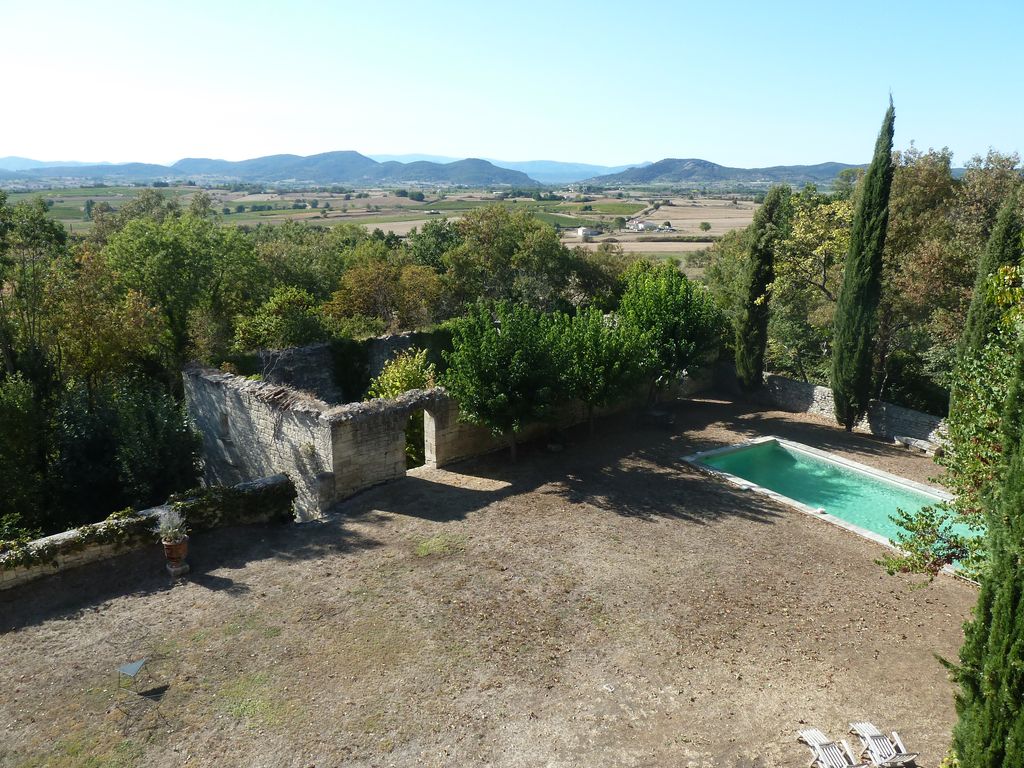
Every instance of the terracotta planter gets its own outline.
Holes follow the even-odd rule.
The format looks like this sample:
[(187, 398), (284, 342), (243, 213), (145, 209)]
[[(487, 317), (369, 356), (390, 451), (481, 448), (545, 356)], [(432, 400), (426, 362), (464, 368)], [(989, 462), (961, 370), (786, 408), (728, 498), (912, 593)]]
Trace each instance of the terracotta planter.
[(167, 570), (174, 576), (180, 576), (189, 571), (189, 566), (185, 561), (188, 554), (188, 536), (185, 537), (179, 541), (174, 542), (162, 541), (162, 543), (167, 561)]

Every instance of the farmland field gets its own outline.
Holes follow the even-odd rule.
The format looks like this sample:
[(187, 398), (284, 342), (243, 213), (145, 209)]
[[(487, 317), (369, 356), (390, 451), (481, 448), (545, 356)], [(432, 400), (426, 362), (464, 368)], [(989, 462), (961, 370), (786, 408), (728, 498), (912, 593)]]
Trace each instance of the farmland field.
[[(436, 193), (420, 202), (395, 194), (393, 190), (370, 189), (359, 192), (251, 192), (179, 186), (160, 189), (162, 194), (176, 198), (184, 207), (199, 190), (208, 194), (224, 226), (274, 225), (287, 221), (302, 221), (323, 226), (353, 224), (390, 231), (403, 237), (430, 220), (446, 217), (454, 220), (477, 208), (498, 204), (513, 210), (528, 210), (543, 222), (561, 228), (566, 246), (581, 244), (576, 228), (585, 227), (606, 231), (583, 245), (592, 249), (611, 238), (618, 242), (624, 250), (660, 258), (682, 255), (709, 247), (711, 240), (750, 223), (756, 206), (748, 201), (708, 198), (660, 200), (657, 205), (649, 198), (595, 196), (540, 201), (529, 198), (503, 199), (492, 192), (465, 190), (449, 193)], [(117, 209), (147, 190), (143, 187), (110, 186), (55, 189), (9, 193), (11, 203), (41, 197), (49, 203), (51, 216), (77, 235), (87, 233), (93, 224), (84, 217), (85, 202), (106, 203)], [(671, 232), (636, 232), (614, 228), (619, 218), (626, 220), (633, 218), (661, 226), (670, 223)], [(693, 237), (708, 238), (702, 242), (694, 241)], [(702, 231), (704, 221), (710, 228)]]

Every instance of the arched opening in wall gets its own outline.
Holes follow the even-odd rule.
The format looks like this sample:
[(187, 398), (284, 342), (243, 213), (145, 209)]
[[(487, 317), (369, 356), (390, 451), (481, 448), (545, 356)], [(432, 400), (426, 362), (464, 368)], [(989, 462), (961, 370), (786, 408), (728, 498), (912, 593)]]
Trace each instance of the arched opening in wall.
[(424, 410), (420, 408), (415, 410), (410, 413), (405, 426), (405, 442), (406, 468), (411, 469), (422, 466), (425, 462)]

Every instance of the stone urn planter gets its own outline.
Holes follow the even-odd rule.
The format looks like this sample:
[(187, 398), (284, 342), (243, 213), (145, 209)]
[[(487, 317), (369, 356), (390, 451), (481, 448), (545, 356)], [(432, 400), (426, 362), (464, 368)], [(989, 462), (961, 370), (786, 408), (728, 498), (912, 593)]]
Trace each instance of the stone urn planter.
[(174, 577), (178, 577), (188, 573), (190, 568), (186, 560), (188, 553), (188, 547), (189, 539), (185, 522), (178, 511), (172, 507), (168, 507), (160, 514), (158, 528), (158, 536), (164, 549), (167, 570)]
[(165, 557), (167, 561), (166, 568), (171, 575), (176, 577), (189, 573), (190, 567), (186, 561), (188, 553), (188, 545), (189, 539), (187, 535), (179, 540), (175, 541), (162, 540)]

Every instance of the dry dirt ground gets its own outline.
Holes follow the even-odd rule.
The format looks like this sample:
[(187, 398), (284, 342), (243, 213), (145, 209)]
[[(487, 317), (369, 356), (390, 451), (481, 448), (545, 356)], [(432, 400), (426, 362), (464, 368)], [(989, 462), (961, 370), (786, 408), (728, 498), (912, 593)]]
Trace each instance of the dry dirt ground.
[[(976, 591), (947, 576), (916, 590), (917, 579), (887, 576), (874, 562), (880, 547), (846, 531), (697, 473), (680, 462), (682, 455), (756, 435), (781, 434), (922, 481), (935, 470), (928, 460), (876, 441), (780, 412), (760, 412), (722, 400), (702, 399), (675, 404), (675, 425), (644, 425), (628, 414), (601, 425), (595, 438), (571, 432), (561, 453), (529, 446), (515, 467), (498, 455), (440, 470), (417, 470), (405, 479), (359, 495), (326, 522), (294, 526), (229, 529), (194, 537), (191, 577), (172, 584), (154, 547), (0, 595), (0, 764), (7, 766), (79, 765), (148, 766), (804, 766), (807, 753), (794, 734), (806, 722), (840, 738), (851, 720), (868, 719), (885, 729), (898, 728), (925, 768), (935, 768), (945, 750), (954, 717), (951, 686), (935, 655), (954, 659)], [(159, 711), (166, 723), (147, 713), (123, 734), (114, 669), (125, 660), (152, 655), (150, 685), (168, 685)]]

